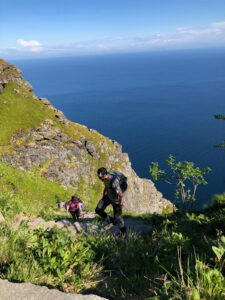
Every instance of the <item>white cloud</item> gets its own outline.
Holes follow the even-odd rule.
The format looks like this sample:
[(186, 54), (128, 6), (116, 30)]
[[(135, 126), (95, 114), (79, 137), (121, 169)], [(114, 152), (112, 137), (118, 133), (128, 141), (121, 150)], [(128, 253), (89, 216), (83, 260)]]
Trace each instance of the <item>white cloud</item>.
[(186, 36), (188, 35), (193, 38), (199, 37), (197, 38), (208, 38), (209, 41), (211, 41), (215, 40), (215, 35), (220, 36), (218, 35), (225, 36), (225, 22), (213, 22), (215, 23), (211, 23), (208, 27), (200, 28), (178, 28), (178, 32), (183, 35)]
[(42, 45), (37, 41), (35, 40), (26, 41), (22, 39), (17, 39), (17, 43), (22, 46), (25, 47), (35, 47), (37, 46), (38, 47)]
[(20, 46), (15, 49), (20, 52), (23, 51), (27, 53), (28, 52), (32, 52), (37, 53), (43, 51), (44, 49), (41, 44), (41, 43), (36, 40), (25, 41), (24, 39), (17, 39), (17, 42), (19, 45)]

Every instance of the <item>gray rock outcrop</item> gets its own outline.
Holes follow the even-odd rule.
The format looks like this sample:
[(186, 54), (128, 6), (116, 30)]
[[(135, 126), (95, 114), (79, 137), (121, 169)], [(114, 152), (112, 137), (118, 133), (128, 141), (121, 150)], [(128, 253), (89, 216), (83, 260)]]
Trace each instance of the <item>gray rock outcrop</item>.
[(28, 81), (24, 80), (22, 76), (21, 75), (22, 71), (17, 67), (1, 59), (0, 60), (0, 88), (1, 92), (2, 90), (9, 81), (12, 81), (16, 83), (23, 88), (28, 91), (32, 91), (33, 89), (31, 85)]
[(40, 217), (37, 218), (32, 220), (27, 223), (28, 226), (33, 230), (38, 228), (39, 227), (43, 227), (46, 229), (44, 230), (49, 230), (53, 228), (55, 226), (59, 228), (60, 229), (67, 228), (70, 232), (72, 236), (76, 236), (79, 233), (83, 231), (83, 229), (78, 222), (73, 223), (69, 220), (67, 219), (63, 219), (59, 221), (55, 222), (56, 221), (46, 221), (44, 220)]
[(4, 280), (0, 279), (0, 300), (41, 300), (39, 299), (46, 300), (103, 300), (107, 300), (108, 299), (104, 298), (94, 295), (86, 295), (66, 293), (61, 292), (55, 289), (50, 289), (44, 286), (39, 286), (29, 283), (12, 283), (7, 280)]
[[(77, 236), (79, 233), (83, 232), (87, 234), (94, 234), (94, 235), (102, 233), (116, 233), (120, 231), (117, 225), (113, 226), (113, 224), (96, 224), (92, 221), (94, 221), (97, 214), (83, 211), (80, 216), (79, 221), (73, 222), (72, 219), (65, 218), (61, 220), (57, 221), (46, 221), (39, 217), (29, 221), (27, 217), (23, 216), (18, 218), (16, 224), (18, 226), (24, 221), (28, 221), (27, 225), (33, 230), (37, 229), (39, 227), (43, 227), (46, 231), (51, 230), (54, 226), (61, 230), (65, 230), (66, 229), (70, 232), (73, 237)], [(143, 220), (129, 218), (125, 218), (125, 222), (127, 229), (127, 231), (131, 231), (140, 234), (147, 232), (152, 230), (152, 226), (145, 224)]]

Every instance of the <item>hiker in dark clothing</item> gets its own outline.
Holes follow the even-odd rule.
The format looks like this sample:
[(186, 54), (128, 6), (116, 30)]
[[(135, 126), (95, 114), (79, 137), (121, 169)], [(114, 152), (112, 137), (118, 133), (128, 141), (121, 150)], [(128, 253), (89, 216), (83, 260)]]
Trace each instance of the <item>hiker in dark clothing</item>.
[[(126, 232), (126, 228), (122, 216), (122, 208), (124, 200), (123, 195), (127, 188), (127, 178), (121, 172), (116, 172), (108, 173), (107, 169), (103, 167), (98, 169), (97, 173), (99, 178), (103, 182), (105, 186), (102, 199), (99, 202), (95, 210), (96, 213), (106, 220), (107, 225), (108, 224), (112, 223), (113, 225), (117, 224), (122, 234)], [(113, 205), (114, 218), (108, 216), (106, 212), (104, 211), (109, 204)]]
[(68, 212), (70, 212), (73, 218), (73, 220), (78, 220), (80, 216), (80, 213), (82, 209), (82, 201), (80, 199), (73, 195), (70, 201), (68, 201), (65, 205), (65, 207), (68, 215)]

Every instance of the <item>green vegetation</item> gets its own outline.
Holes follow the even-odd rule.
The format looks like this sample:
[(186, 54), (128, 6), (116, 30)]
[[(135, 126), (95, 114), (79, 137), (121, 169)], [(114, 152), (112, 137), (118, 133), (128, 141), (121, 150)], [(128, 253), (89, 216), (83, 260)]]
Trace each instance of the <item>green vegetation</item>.
[(38, 284), (43, 284), (59, 288), (65, 291), (78, 292), (85, 288), (89, 288), (95, 284), (102, 267), (97, 266), (94, 261), (94, 252), (89, 241), (81, 235), (76, 238), (72, 238), (69, 232), (61, 232), (55, 228), (50, 231), (46, 231), (40, 228), (32, 232), (24, 224), (17, 229), (13, 229), (12, 224), (8, 223), (1, 227), (1, 242), (4, 238), (4, 243), (1, 243), (0, 249), (0, 263), (1, 277), (11, 280), (22, 281), (29, 281)]
[(218, 208), (222, 207), (225, 208), (225, 192), (222, 194), (217, 194), (213, 196), (211, 206), (215, 208), (220, 207)]
[[(27, 91), (15, 83), (9, 82), (3, 92), (0, 96), (0, 114), (1, 118), (0, 127), (1, 134), (0, 139), (0, 146), (6, 146), (10, 145), (10, 141), (12, 136), (15, 132), (25, 131), (36, 127), (42, 122), (46, 119), (54, 116), (53, 111), (50, 111), (44, 104), (39, 101), (32, 99), (33, 93)], [(20, 90), (23, 94), (27, 96), (26, 98), (20, 94), (15, 93), (14, 88)]]
[(48, 284), (48, 286), (56, 287), (64, 291), (90, 293), (94, 293), (110, 299), (213, 299), (220, 300), (224, 299), (225, 270), (224, 266), (225, 240), (224, 234), (225, 214), (225, 208), (209, 209), (202, 212), (188, 212), (177, 211), (168, 216), (148, 215), (144, 216), (145, 221), (152, 225), (152, 231), (142, 237), (130, 232), (126, 239), (108, 235), (88, 236), (81, 234), (73, 239), (68, 232), (63, 232), (55, 228), (47, 232), (41, 228), (34, 231), (30, 230), (24, 223), (17, 229), (10, 219), (4, 223), (0, 224), (0, 276), (15, 281), (28, 281), (38, 284)]
[(209, 168), (203, 168), (202, 170), (198, 167), (194, 167), (194, 163), (186, 161), (184, 162), (175, 162), (175, 159), (173, 155), (169, 155), (169, 159), (166, 162), (170, 169), (170, 173), (166, 174), (166, 171), (158, 169), (158, 163), (153, 161), (150, 167), (150, 172), (154, 180), (162, 179), (168, 183), (176, 186), (174, 195), (175, 199), (179, 200), (182, 204), (184, 209), (186, 209), (189, 203), (189, 207), (192, 208), (195, 200), (196, 200), (196, 193), (197, 187), (201, 184), (207, 184), (207, 183), (203, 176), (212, 170)]
[(20, 213), (25, 214), (31, 216), (45, 215), (49, 215), (55, 209), (57, 201), (69, 200), (72, 194), (72, 190), (66, 190), (58, 184), (51, 182), (38, 174), (35, 170), (27, 172), (16, 170), (4, 163), (0, 161), (0, 185), (1, 189), (0, 194), (0, 208), (4, 215), (12, 217)]

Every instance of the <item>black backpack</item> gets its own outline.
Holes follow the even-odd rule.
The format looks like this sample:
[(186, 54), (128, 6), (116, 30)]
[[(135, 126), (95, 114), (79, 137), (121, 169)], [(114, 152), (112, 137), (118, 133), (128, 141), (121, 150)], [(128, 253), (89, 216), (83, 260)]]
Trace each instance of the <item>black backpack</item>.
[(112, 186), (114, 180), (117, 179), (118, 179), (122, 192), (125, 192), (128, 186), (127, 181), (127, 177), (125, 175), (118, 171), (115, 171), (111, 173), (113, 177), (111, 183)]

